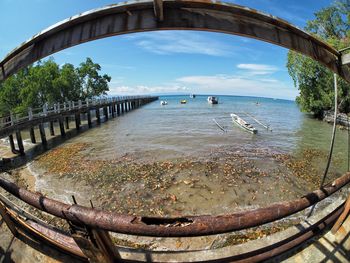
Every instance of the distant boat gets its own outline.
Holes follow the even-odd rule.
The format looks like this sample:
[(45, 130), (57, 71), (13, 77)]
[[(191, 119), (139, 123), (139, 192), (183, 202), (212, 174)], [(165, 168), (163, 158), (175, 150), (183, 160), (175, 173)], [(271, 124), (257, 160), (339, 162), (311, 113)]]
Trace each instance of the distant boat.
[(245, 130), (254, 134), (255, 134), (259, 131), (257, 129), (252, 126), (252, 125), (245, 121), (237, 115), (232, 113), (233, 114), (230, 114), (231, 117), (233, 122), (240, 127)]
[(182, 104), (186, 104), (187, 102), (187, 100), (181, 100), (180, 103)]
[(208, 103), (213, 104), (218, 104), (218, 98), (217, 98), (213, 96), (209, 96), (207, 99)]
[(166, 101), (160, 101), (160, 105), (167, 105), (169, 103)]
[(190, 94), (190, 98), (195, 98), (197, 96), (194, 94)]

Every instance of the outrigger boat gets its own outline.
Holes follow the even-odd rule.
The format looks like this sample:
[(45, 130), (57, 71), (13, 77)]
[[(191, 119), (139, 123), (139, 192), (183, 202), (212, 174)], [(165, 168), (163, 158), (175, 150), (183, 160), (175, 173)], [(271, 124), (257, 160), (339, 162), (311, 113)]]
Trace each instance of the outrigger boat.
[(257, 129), (252, 126), (252, 125), (245, 121), (237, 115), (232, 113), (233, 114), (230, 114), (231, 117), (233, 122), (243, 129), (254, 134), (255, 134), (259, 131)]

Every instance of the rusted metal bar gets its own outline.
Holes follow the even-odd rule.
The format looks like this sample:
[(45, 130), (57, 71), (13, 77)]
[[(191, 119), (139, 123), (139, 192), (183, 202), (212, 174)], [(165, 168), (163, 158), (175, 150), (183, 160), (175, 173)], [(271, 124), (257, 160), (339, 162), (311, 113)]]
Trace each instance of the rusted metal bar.
[(17, 186), (17, 185), (0, 178), (0, 186), (12, 194), (29, 204), (37, 208), (59, 217), (91, 227), (97, 227), (105, 230), (128, 234), (151, 236), (169, 236), (173, 237), (184, 236), (197, 236), (224, 233), (256, 226), (271, 222), (289, 216), (302, 210), (322, 200), (335, 192), (350, 182), (350, 173), (346, 173), (340, 178), (320, 189), (310, 193), (301, 198), (286, 202), (275, 203), (267, 207), (241, 212), (218, 216), (192, 216), (175, 218), (139, 217), (109, 212), (85, 207), (78, 205), (69, 205), (45, 197), (38, 193), (33, 193)]
[(12, 234), (16, 237), (17, 237), (18, 233), (15, 225), (12, 221), (10, 217), (7, 212), (7, 210), (4, 204), (0, 201), (0, 214), (2, 218), (3, 219), (10, 230)]
[(350, 194), (347, 198), (346, 202), (344, 206), (344, 209), (342, 213), (339, 217), (334, 225), (331, 230), (332, 233), (335, 234), (341, 226), (348, 215), (350, 210)]
[[(75, 256), (82, 259), (88, 257), (90, 261), (95, 258), (94, 251), (100, 252), (96, 248), (96, 244), (101, 252), (102, 244), (109, 243), (108, 247), (114, 251), (107, 252), (116, 255), (112, 258), (116, 263), (115, 259), (119, 260), (119, 254), (121, 261), (131, 262), (135, 261), (139, 262), (140, 258), (138, 257), (139, 253), (146, 253), (153, 262), (181, 262), (185, 261), (192, 262), (250, 262), (259, 262), (277, 256), (302, 244), (307, 240), (319, 234), (337, 219), (344, 209), (344, 202), (328, 214), (313, 223), (311, 222), (300, 226), (299, 231), (290, 231), (282, 238), (278, 238), (275, 242), (267, 240), (264, 241), (265, 245), (258, 248), (248, 248), (250, 244), (243, 244), (243, 248), (237, 250), (234, 245), (232, 249), (222, 248), (210, 250), (186, 251), (166, 251), (164, 252), (126, 248), (126, 249), (114, 247), (109, 240), (105, 240), (105, 236), (101, 235), (95, 235), (95, 230), (92, 230), (94, 246), (86, 236), (78, 236), (83, 240), (73, 240), (73, 236), (68, 236), (47, 225), (46, 223), (36, 223), (30, 220), (23, 220), (15, 214), (9, 211), (8, 215), (16, 225), (22, 228), (36, 240), (42, 240), (45, 244), (49, 243), (56, 249), (67, 254)], [(85, 249), (85, 257), (77, 245), (78, 244)], [(101, 256), (100, 261), (105, 260)], [(141, 261), (147, 261), (146, 257)], [(89, 250), (90, 246), (93, 249)]]
[[(42, 58), (69, 47), (95, 40), (116, 35), (138, 32), (161, 30), (202, 30), (214, 32), (219, 32), (253, 38), (291, 49), (310, 57), (320, 62), (349, 82), (350, 82), (350, 65), (341, 65), (340, 53), (328, 44), (305, 32), (279, 18), (246, 7), (225, 3), (219, 1), (187, 0), (178, 1), (168, 0), (154, 0), (152, 1), (137, 1), (113, 5), (89, 11), (65, 20), (41, 32), (34, 37), (15, 49), (0, 62), (1, 71), (0, 80), (7, 78), (22, 68)], [(162, 19), (162, 9), (164, 14)]]

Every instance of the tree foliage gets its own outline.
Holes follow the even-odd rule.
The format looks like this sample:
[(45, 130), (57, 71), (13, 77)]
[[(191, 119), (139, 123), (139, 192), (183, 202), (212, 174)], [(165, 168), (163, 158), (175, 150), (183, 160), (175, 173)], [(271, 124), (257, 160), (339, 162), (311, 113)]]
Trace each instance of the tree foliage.
[[(303, 111), (310, 112), (317, 116), (321, 116), (324, 110), (328, 110), (332, 108), (334, 98), (333, 83), (333, 73), (324, 66), (308, 57), (299, 54), (293, 51), (289, 51), (287, 65), (288, 71), (294, 81), (295, 86), (299, 88), (300, 94), (296, 100)], [(305, 30), (328, 43), (338, 50), (350, 46), (350, 0), (337, 0), (334, 4), (315, 13), (315, 19), (308, 22)], [(339, 101), (339, 108), (341, 112), (350, 112), (349, 84), (342, 79), (338, 79)]]
[(61, 67), (51, 58), (43, 62), (39, 61), (36, 65), (23, 69), (0, 84), (0, 112), (3, 114), (12, 111), (20, 111), (25, 110), (29, 107), (40, 107), (46, 102), (50, 104), (59, 102), (83, 100), (106, 94), (109, 89), (108, 84), (112, 78), (107, 75), (100, 75), (101, 66), (93, 62), (91, 58), (88, 58), (76, 68), (71, 64), (65, 64)]

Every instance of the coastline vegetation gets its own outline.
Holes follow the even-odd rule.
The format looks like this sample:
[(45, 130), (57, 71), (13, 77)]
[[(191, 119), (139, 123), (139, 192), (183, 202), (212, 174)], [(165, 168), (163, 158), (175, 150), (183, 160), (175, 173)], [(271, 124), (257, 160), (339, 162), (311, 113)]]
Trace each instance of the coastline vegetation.
[[(288, 71), (300, 93), (296, 100), (302, 111), (312, 113), (315, 117), (322, 118), (324, 112), (328, 110), (332, 109), (334, 99), (333, 80), (333, 74), (329, 69), (308, 57), (297, 53), (293, 51), (289, 51), (287, 65)], [(319, 38), (338, 50), (345, 48), (350, 46), (350, 0), (336, 0), (333, 4), (315, 13), (315, 19), (308, 22), (304, 29), (311, 34)], [(339, 111), (342, 113), (350, 113), (350, 96), (349, 92), (350, 86), (347, 82), (339, 78), (338, 81), (338, 99)]]
[(62, 103), (66, 101), (74, 101), (83, 100), (97, 96), (105, 95), (109, 89), (108, 84), (112, 79), (108, 74), (100, 75), (101, 66), (97, 63), (94, 63), (91, 58), (88, 58), (77, 67), (71, 64), (67, 63), (61, 66), (56, 63), (53, 58), (44, 61), (40, 61), (36, 64), (23, 69), (0, 84), (0, 114), (3, 115), (7, 114), (11, 111), (16, 112), (26, 111), (30, 107), (35, 108), (40, 107), (46, 103)]

